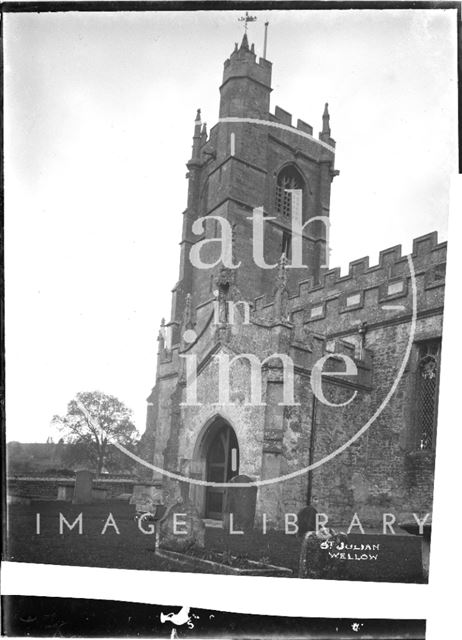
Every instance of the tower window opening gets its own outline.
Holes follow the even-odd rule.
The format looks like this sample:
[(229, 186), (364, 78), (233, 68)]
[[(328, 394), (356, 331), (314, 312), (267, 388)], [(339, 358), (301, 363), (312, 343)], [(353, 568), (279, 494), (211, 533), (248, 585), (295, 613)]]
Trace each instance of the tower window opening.
[(292, 208), (292, 195), (289, 190), (303, 189), (303, 182), (299, 173), (295, 167), (288, 166), (278, 174), (276, 185), (275, 204), (276, 212), (287, 218), (291, 218)]
[(419, 357), (417, 369), (417, 407), (417, 446), (422, 450), (429, 450), (433, 449), (435, 445), (435, 441), (437, 417), (437, 404), (439, 380), (440, 340), (431, 340), (422, 343), (419, 347)]

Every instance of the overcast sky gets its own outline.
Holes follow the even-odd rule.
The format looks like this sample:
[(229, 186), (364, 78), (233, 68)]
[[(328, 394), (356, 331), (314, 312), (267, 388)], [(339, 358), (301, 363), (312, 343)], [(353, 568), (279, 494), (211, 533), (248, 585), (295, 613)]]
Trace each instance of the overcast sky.
[[(161, 316), (169, 317), (171, 289), (177, 280), (182, 214), (186, 204), (185, 164), (190, 156), (194, 118), (198, 106), (210, 128), (216, 122), (223, 63), (243, 34), (238, 12), (215, 12), (6, 14), (4, 23), (7, 328), (7, 440), (42, 441), (56, 433), (49, 422), (77, 392), (96, 389), (115, 395), (134, 410), (138, 430), (145, 430), (145, 399), (155, 381), (156, 338)], [(336, 167), (342, 172), (333, 182), (331, 209), (332, 268), (368, 254), (375, 264), (379, 250), (400, 243), (408, 253), (412, 238), (435, 230), (446, 240), (449, 177), (456, 172), (457, 133), (456, 10), (330, 11), (250, 12), (259, 19), (249, 26), (249, 38), (261, 55), (264, 20), (270, 20), (267, 58), (273, 62), (272, 110), (278, 105), (320, 130), (324, 102), (329, 101), (332, 135), (337, 141)]]

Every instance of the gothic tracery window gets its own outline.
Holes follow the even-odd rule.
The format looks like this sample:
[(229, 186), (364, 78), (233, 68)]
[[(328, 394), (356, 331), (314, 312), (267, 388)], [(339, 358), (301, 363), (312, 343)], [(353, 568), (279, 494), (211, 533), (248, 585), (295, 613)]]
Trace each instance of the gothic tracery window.
[(435, 440), (437, 416), (437, 407), (439, 378), (440, 344), (440, 340), (430, 340), (420, 344), (419, 349), (419, 356), (416, 374), (417, 374), (416, 386), (417, 396), (416, 416), (417, 422), (417, 445), (420, 450), (430, 450), (434, 448), (435, 444)]
[(298, 189), (303, 189), (303, 181), (297, 169), (291, 165), (283, 169), (278, 175), (276, 183), (276, 189), (275, 206), (277, 213), (278, 213), (287, 218), (291, 218), (292, 208), (292, 195), (289, 190)]

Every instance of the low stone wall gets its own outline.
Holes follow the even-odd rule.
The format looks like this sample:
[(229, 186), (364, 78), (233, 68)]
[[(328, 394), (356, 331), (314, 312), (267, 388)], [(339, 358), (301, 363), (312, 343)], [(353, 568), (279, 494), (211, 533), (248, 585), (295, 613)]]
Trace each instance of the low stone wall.
[(67, 483), (74, 483), (73, 479), (65, 478), (55, 478), (25, 477), (23, 478), (8, 478), (7, 483), (7, 491), (8, 495), (39, 499), (47, 499), (52, 500), (57, 498), (58, 486), (60, 480)]
[[(72, 500), (72, 490), (75, 484), (75, 479), (67, 477), (10, 477), (7, 481), (7, 495), (42, 500), (54, 500), (58, 499), (58, 493), (60, 490), (61, 499), (69, 499), (69, 493)], [(96, 498), (101, 498), (109, 500), (114, 499), (123, 494), (132, 494), (134, 485), (140, 484), (138, 480), (125, 478), (98, 478), (93, 481), (93, 489), (96, 489)]]
[(137, 480), (117, 479), (97, 479), (93, 481), (93, 488), (98, 489), (105, 490), (107, 499), (113, 499), (117, 497), (122, 494), (132, 493), (134, 485), (137, 484)]

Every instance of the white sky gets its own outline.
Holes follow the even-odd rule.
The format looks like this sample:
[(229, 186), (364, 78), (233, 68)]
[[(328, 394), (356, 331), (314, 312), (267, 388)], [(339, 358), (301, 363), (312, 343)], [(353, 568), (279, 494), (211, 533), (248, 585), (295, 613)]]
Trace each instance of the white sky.
[[(97, 389), (117, 396), (134, 410), (138, 430), (145, 431), (145, 399), (155, 381), (158, 324), (162, 316), (169, 317), (170, 291), (177, 279), (182, 213), (186, 205), (185, 164), (190, 155), (194, 117), (198, 106), (210, 128), (216, 122), (223, 63), (242, 36), (241, 12), (214, 12), (11, 14), (4, 15), (5, 77), (6, 296), (7, 440), (43, 441), (54, 432), (49, 422), (77, 392)], [(408, 253), (413, 237), (435, 230), (446, 240), (449, 176), (456, 172), (457, 136), (456, 10), (332, 11), (251, 11), (259, 20), (249, 26), (250, 42), (255, 41), (257, 56), (262, 52), (263, 22), (270, 19), (268, 57), (273, 63), (272, 111), (278, 105), (320, 130), (324, 101), (329, 101), (333, 137), (337, 140), (337, 167), (342, 172), (332, 185), (332, 267), (369, 254), (375, 264), (379, 250), (400, 243)]]

